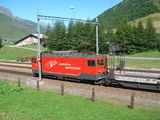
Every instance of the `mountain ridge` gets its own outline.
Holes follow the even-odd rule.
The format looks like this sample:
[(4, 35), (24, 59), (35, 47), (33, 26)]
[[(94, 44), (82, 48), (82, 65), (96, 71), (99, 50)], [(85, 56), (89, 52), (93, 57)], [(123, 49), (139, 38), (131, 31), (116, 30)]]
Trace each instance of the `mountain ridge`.
[(8, 16), (13, 17), (13, 13), (8, 9), (3, 6), (0, 6), (0, 13), (1, 13)]
[[(17, 16), (15, 17), (11, 11), (9, 9), (2, 6), (0, 6), (0, 24), (1, 28), (0, 31), (0, 35), (2, 38), (3, 39), (9, 40), (16, 41), (27, 35), (31, 33), (36, 33), (37, 31), (37, 25), (36, 23), (29, 20), (18, 17)], [(41, 25), (41, 31), (43, 32), (45, 31), (45, 27)]]

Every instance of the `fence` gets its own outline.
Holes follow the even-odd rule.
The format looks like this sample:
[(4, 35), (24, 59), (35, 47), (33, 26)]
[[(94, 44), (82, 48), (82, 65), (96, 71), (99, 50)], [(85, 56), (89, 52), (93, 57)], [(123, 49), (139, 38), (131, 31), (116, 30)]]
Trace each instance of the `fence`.
[[(28, 81), (29, 82), (24, 82), (24, 80), (23, 80), (20, 78), (19, 78), (16, 80), (10, 80), (9, 81), (8, 76), (4, 76), (3, 78), (0, 77), (0, 79), (3, 79), (3, 81), (7, 84), (15, 85), (21, 87), (25, 87), (27, 85), (28, 87), (28, 85), (35, 88), (37, 91), (38, 92), (42, 91), (40, 90), (44, 88), (43, 85), (43, 81), (39, 81), (39, 80), (32, 81), (32, 83)], [(92, 102), (96, 102), (96, 94), (98, 94), (98, 91), (97, 93), (95, 88), (91, 88), (93, 89), (90, 89), (90, 99)], [(65, 84), (60, 84), (62, 85), (56, 87), (59, 87), (59, 92), (61, 96), (65, 96)], [(130, 101), (127, 102), (129, 103), (128, 107), (132, 109), (134, 108), (134, 96), (136, 95), (131, 94), (131, 98)], [(3, 75), (1, 74), (0, 74), (1, 76)]]

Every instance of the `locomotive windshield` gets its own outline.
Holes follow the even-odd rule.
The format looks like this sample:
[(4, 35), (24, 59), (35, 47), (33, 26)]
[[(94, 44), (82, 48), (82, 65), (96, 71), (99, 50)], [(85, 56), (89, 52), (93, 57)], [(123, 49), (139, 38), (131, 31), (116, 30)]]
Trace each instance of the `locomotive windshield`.
[(98, 66), (103, 66), (104, 64), (103, 59), (99, 60), (98, 61)]

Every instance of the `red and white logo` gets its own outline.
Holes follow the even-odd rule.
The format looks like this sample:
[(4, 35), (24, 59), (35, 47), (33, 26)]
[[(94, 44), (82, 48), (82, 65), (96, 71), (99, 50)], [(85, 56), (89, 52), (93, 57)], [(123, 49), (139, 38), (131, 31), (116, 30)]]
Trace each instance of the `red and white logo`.
[(47, 68), (51, 68), (55, 66), (58, 62), (55, 60), (53, 61), (49, 61), (46, 65)]

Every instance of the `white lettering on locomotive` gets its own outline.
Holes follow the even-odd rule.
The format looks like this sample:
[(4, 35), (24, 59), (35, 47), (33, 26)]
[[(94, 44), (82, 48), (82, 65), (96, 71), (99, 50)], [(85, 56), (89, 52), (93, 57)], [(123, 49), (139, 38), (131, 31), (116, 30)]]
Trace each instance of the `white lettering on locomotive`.
[(81, 68), (79, 67), (65, 67), (65, 69), (70, 69), (77, 70), (81, 70)]
[(60, 66), (71, 66), (71, 64), (65, 63), (59, 63)]

